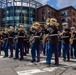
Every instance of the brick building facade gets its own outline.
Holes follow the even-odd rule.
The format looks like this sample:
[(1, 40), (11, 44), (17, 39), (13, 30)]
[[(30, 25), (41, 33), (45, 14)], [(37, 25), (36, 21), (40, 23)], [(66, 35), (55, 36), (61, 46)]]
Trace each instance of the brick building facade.
[(62, 24), (63, 22), (67, 22), (68, 24), (69, 29), (72, 25), (73, 26), (76, 27), (76, 9), (75, 8), (71, 6), (58, 10), (57, 10), (52, 7), (48, 5), (45, 5), (37, 9), (37, 16), (38, 14), (37, 20), (40, 22), (45, 22), (47, 18), (52, 18), (52, 17), (57, 19), (60, 25), (60, 29), (62, 29)]

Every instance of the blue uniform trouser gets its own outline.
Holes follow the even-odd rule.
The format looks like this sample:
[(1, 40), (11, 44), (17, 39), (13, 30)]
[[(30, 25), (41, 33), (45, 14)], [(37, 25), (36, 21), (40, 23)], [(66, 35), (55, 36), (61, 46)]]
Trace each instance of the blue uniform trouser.
[(42, 52), (43, 48), (43, 43), (41, 41), (40, 46), (40, 52)]
[(37, 53), (37, 60), (40, 61), (40, 45), (34, 44), (33, 42), (31, 49), (32, 60), (35, 60), (36, 56), (36, 51)]
[(72, 44), (74, 45), (70, 45), (71, 55), (72, 58), (74, 56), (76, 59), (76, 44)]
[(19, 48), (20, 50), (20, 58), (23, 59), (23, 44), (18, 43), (17, 45), (16, 43), (16, 48), (15, 57), (18, 58), (19, 58)]
[(57, 44), (52, 45), (48, 44), (47, 44), (46, 48), (47, 46), (47, 54), (46, 63), (51, 63), (52, 54), (54, 53), (55, 57), (55, 64), (59, 64), (58, 53)]
[(50, 44), (46, 44), (47, 55), (46, 59), (46, 63), (49, 64), (51, 63), (52, 53), (52, 46)]
[(68, 61), (69, 59), (69, 44), (63, 44), (63, 58), (66, 59), (66, 54), (67, 56)]
[(4, 57), (8, 56), (8, 43), (6, 41), (5, 44), (4, 42), (2, 46), (5, 54), (4, 56), (6, 56)]

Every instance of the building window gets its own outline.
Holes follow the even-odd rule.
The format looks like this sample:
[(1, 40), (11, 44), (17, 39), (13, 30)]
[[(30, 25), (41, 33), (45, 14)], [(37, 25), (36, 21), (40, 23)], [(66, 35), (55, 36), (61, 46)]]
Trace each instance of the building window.
[(20, 23), (15, 23), (15, 27), (16, 25), (18, 28), (19, 24)]
[(26, 24), (29, 24), (29, 20), (28, 21), (27, 19)]
[(14, 19), (15, 20), (19, 20), (19, 16), (15, 16)]
[(14, 17), (10, 16), (10, 20), (13, 20), (13, 18)]
[(52, 14), (53, 17), (54, 12), (52, 11), (51, 15)]
[(10, 20), (9, 16), (8, 18), (7, 16), (6, 20)]
[(48, 14), (50, 14), (51, 13), (49, 8), (48, 10)]
[(61, 14), (61, 16), (67, 16), (68, 14), (68, 10), (64, 11), (62, 11)]
[(10, 11), (6, 11), (7, 15), (9, 12)]
[(54, 11), (54, 15), (56, 18), (56, 13)]
[(2, 21), (5, 21), (6, 19), (7, 18), (3, 18)]
[(19, 23), (19, 20), (14, 20), (15, 23)]
[(8, 15), (13, 16), (13, 12), (14, 14), (13, 10), (8, 11), (11, 13)]
[(65, 18), (65, 21), (68, 22), (68, 18)]
[(42, 14), (45, 14), (45, 9), (42, 9)]
[(14, 12), (19, 13), (21, 12), (21, 10), (17, 10)]
[(73, 22), (75, 22), (75, 19), (73, 17)]
[(13, 20), (10, 20), (10, 23), (13, 23)]
[(72, 12), (72, 15), (75, 16), (75, 12)]
[(46, 20), (45, 16), (42, 16), (42, 21), (45, 21)]
[(24, 16), (24, 20), (27, 20), (29, 18), (25, 17)]
[(62, 22), (66, 22), (65, 21), (64, 17), (62, 20), (61, 18)]
[(62, 18), (62, 20), (61, 18), (62, 22), (68, 22), (68, 18)]

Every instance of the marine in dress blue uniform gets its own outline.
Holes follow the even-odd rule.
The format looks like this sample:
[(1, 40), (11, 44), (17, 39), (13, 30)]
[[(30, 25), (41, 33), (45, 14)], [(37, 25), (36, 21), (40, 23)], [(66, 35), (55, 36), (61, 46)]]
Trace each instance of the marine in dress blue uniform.
[(39, 33), (40, 24), (37, 22), (33, 23), (33, 24), (30, 30), (32, 35), (33, 35), (31, 39), (30, 37), (30, 43), (32, 41), (31, 45), (31, 49), (32, 61), (30, 62), (35, 62), (36, 60), (36, 52), (37, 54), (37, 62), (40, 62), (40, 31)]
[(1, 56), (1, 52), (2, 44), (2, 30), (0, 33), (0, 54)]
[[(58, 24), (57, 21), (55, 18), (52, 18), (50, 19), (50, 23), (49, 25), (47, 31), (49, 31), (49, 34), (46, 35), (45, 37), (46, 37), (46, 40), (47, 42), (46, 43), (47, 46), (46, 46), (46, 49), (47, 49), (47, 58), (46, 58), (46, 63), (50, 65), (51, 64), (51, 58), (52, 58), (52, 55), (54, 53), (55, 56), (55, 65), (58, 65), (59, 64), (59, 59), (58, 59), (58, 49), (57, 49), (57, 43), (58, 43), (58, 35), (57, 34), (58, 34), (58, 30), (57, 28), (56, 25)], [(55, 35), (54, 34), (55, 34)], [(53, 35), (54, 35), (54, 36)]]
[(15, 36), (14, 29), (11, 25), (10, 28), (8, 32), (8, 48), (10, 48), (10, 56), (8, 57), (13, 57), (13, 53), (14, 43), (13, 39), (14, 41), (14, 34)]
[(63, 61), (66, 61), (66, 55), (67, 57), (67, 61), (71, 60), (70, 59), (70, 52), (69, 54), (70, 47), (69, 49), (70, 42), (70, 38), (71, 34), (70, 33), (70, 29), (67, 28), (68, 23), (67, 25), (67, 23), (63, 23), (64, 31), (62, 32), (63, 36), (62, 34), (62, 39), (63, 49), (62, 47), (63, 53)]
[[(24, 51), (23, 47), (24, 49), (23, 45), (25, 32), (23, 28), (23, 26), (22, 26), (19, 28), (18, 29), (17, 41), (18, 41), (16, 45), (15, 58), (15, 59), (19, 59), (18, 58), (21, 60), (23, 60), (23, 51)], [(20, 52), (20, 57), (19, 56), (19, 52)], [(20, 50), (20, 51), (19, 51), (19, 50)]]
[(70, 46), (71, 54), (71, 58), (76, 58), (76, 34), (75, 27), (71, 27), (70, 30), (71, 28), (71, 33)]
[(2, 45), (5, 55), (4, 53), (4, 58), (7, 57), (8, 57), (8, 31), (6, 30), (7, 31), (3, 31), (2, 36), (3, 43)]

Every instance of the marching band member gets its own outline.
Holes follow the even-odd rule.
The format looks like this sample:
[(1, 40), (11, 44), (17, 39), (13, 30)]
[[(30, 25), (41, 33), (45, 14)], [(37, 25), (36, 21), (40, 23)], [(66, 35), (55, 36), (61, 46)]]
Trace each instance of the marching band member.
[(58, 30), (56, 26), (56, 24), (58, 24), (56, 19), (55, 18), (51, 18), (50, 21), (50, 22), (47, 29), (48, 33), (45, 37), (46, 43), (47, 47), (46, 45), (47, 53), (46, 64), (50, 65), (51, 63), (52, 54), (54, 53), (55, 57), (55, 65), (58, 65), (59, 64), (58, 53), (57, 47), (58, 39)]
[[(49, 22), (47, 21), (46, 20), (46, 25), (44, 26), (45, 28), (44, 29), (43, 38), (42, 43), (43, 41), (43, 55), (46, 55), (46, 42), (44, 37), (47, 36), (45, 35), (49, 33), (47, 30)], [(49, 19), (48, 18), (48, 20), (49, 20)]]
[(32, 61), (30, 62), (35, 62), (36, 60), (36, 53), (34, 52), (37, 52), (37, 62), (40, 62), (40, 33), (39, 32), (40, 28), (40, 24), (37, 22), (33, 23), (33, 24), (30, 30), (30, 31), (33, 36), (29, 38), (31, 39), (28, 41), (32, 42), (31, 45), (32, 45), (31, 48)]
[(29, 54), (30, 43), (29, 42), (30, 37), (31, 36), (27, 35), (27, 40), (26, 45), (27, 43), (26, 48), (26, 53)]
[(8, 30), (6, 30), (2, 32), (2, 38), (3, 42), (2, 40), (3, 43), (2, 48), (3, 46), (4, 54), (5, 52), (4, 58), (7, 57), (8, 57)]
[(27, 53), (29, 53), (29, 35), (25, 33), (24, 44), (24, 54), (26, 57)]
[(63, 61), (66, 61), (66, 54), (67, 56), (67, 61), (71, 60), (70, 59), (69, 48), (70, 41), (69, 43), (70, 39), (70, 29), (67, 28), (68, 23), (64, 23), (62, 24), (64, 29), (62, 33), (62, 43), (63, 49), (62, 47), (63, 53)]
[[(71, 52), (71, 58), (75, 58), (74, 57), (76, 58), (76, 34), (75, 27), (71, 27), (70, 30), (71, 28), (71, 35), (70, 42), (71, 46), (70, 44)], [(74, 48), (74, 52), (73, 50)]]
[(59, 30), (58, 32), (59, 36), (58, 37), (58, 56), (61, 57), (61, 38), (60, 34), (61, 34)]
[(40, 27), (39, 31), (40, 35), (40, 53), (44, 52), (43, 51), (43, 45), (42, 41), (44, 33), (44, 25), (41, 24)]
[(2, 40), (2, 30), (0, 33), (0, 54), (1, 56), (1, 52)]
[(14, 40), (13, 42), (14, 38), (14, 34), (15, 36), (14, 29), (11, 25), (10, 28), (8, 31), (8, 48), (10, 48), (10, 57), (9, 55), (10, 58), (13, 57), (13, 48)]
[(59, 29), (59, 24), (58, 22), (55, 26), (57, 27), (59, 36), (58, 37), (58, 55), (60, 58), (61, 54), (61, 33)]
[[(15, 55), (15, 59), (19, 59), (18, 58), (21, 60), (23, 60), (23, 52), (24, 48), (23, 50), (23, 44), (25, 32), (23, 28), (25, 26), (21, 25), (20, 24), (20, 28), (18, 28), (18, 35), (16, 37), (17, 41), (18, 41), (16, 45), (16, 49), (15, 52), (16, 50)], [(19, 57), (19, 48), (20, 49), (20, 59)]]

